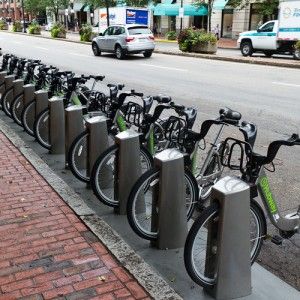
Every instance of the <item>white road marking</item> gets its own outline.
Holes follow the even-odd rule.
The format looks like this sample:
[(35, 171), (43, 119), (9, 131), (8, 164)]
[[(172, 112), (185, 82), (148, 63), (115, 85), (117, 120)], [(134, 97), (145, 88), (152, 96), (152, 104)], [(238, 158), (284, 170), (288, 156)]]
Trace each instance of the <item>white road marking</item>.
[(18, 44), (22, 44), (22, 42), (17, 41), (13, 41), (13, 43)]
[(165, 69), (179, 71), (185, 72), (189, 71), (187, 69), (183, 69), (170, 67), (160, 66), (151, 64), (141, 63), (143, 64), (139, 64), (141, 65), (149, 67), (159, 68), (161, 69)]
[(34, 47), (42, 50), (47, 50), (48, 52), (49, 49), (44, 47), (36, 46)]
[(273, 84), (280, 85), (288, 86), (293, 87), (298, 87), (299, 89), (300, 85), (300, 84), (295, 84), (280, 82), (272, 82)]
[(90, 59), (91, 56), (77, 53), (69, 53), (72, 55), (84, 57), (89, 57)]

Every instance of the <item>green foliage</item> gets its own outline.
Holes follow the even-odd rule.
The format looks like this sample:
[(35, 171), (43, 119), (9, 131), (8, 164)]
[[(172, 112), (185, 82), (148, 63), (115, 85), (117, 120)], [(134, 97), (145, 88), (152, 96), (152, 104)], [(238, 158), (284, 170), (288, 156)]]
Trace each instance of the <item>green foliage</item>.
[(47, 4), (47, 0), (24, 0), (24, 8), (26, 12), (30, 12), (33, 15), (38, 15), (44, 13), (46, 10)]
[(60, 9), (66, 9), (69, 5), (70, 1), (68, 0), (42, 0), (44, 1), (39, 0), (39, 1), (44, 2), (45, 6), (46, 7), (48, 12), (53, 13), (55, 17), (55, 21), (59, 20), (58, 19), (58, 13)]
[(92, 40), (93, 35), (92, 26), (88, 24), (83, 24), (79, 31), (80, 37), (80, 41), (88, 42)]
[(55, 23), (51, 29), (50, 31), (51, 33), (51, 37), (54, 38), (64, 38), (66, 34), (66, 30), (64, 26), (60, 23)]
[(12, 29), (13, 32), (21, 32), (22, 30), (22, 25), (20, 21), (14, 21)]
[(300, 50), (300, 40), (298, 40), (295, 45), (295, 49), (298, 50)]
[(167, 35), (165, 35), (168, 40), (176, 40), (177, 36), (177, 35), (176, 31), (170, 31), (165, 34)]
[(28, 27), (28, 33), (31, 34), (41, 34), (41, 26), (36, 22), (32, 22)]
[(178, 39), (179, 49), (182, 51), (186, 52), (190, 52), (191, 51), (193, 46), (196, 46), (200, 44), (206, 44), (210, 43), (210, 44), (214, 45), (217, 43), (217, 39), (215, 35), (211, 33), (207, 33), (206, 31), (202, 29), (197, 29), (189, 28), (184, 30), (179, 34)]
[(0, 30), (7, 30), (7, 24), (4, 20), (0, 20)]

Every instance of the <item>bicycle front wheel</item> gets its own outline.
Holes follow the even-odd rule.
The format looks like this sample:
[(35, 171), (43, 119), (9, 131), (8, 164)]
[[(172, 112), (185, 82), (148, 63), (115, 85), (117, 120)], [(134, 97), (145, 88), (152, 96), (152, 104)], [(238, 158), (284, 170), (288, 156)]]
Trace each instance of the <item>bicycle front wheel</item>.
[[(149, 170), (140, 177), (133, 187), (128, 198), (127, 207), (127, 215), (129, 224), (136, 234), (145, 239), (150, 240), (156, 240), (158, 235), (158, 231), (153, 221), (153, 215), (158, 213), (158, 208), (156, 203), (156, 199), (159, 191), (160, 174), (159, 170), (154, 168)], [(185, 180), (185, 192), (187, 220), (191, 218), (194, 210), (194, 206), (199, 193), (197, 182), (189, 170), (186, 169), (184, 174)]]
[[(212, 288), (216, 282), (217, 275), (217, 270), (211, 270), (207, 271), (204, 264), (212, 257), (216, 258), (218, 249), (217, 248), (217, 241), (218, 239), (217, 232), (209, 236), (209, 228), (218, 228), (220, 210), (218, 203), (213, 203), (212, 205), (205, 209), (191, 227), (186, 240), (184, 251), (184, 261), (187, 272), (194, 282), (206, 288)], [(255, 201), (251, 201), (250, 210), (250, 248), (251, 262), (253, 264), (260, 251), (262, 245), (263, 239), (266, 234), (266, 221), (262, 211)], [(207, 253), (207, 249), (208, 239), (210, 239), (213, 246), (211, 248), (211, 253)]]
[(51, 147), (49, 135), (49, 108), (46, 108), (38, 115), (34, 123), (34, 135), (41, 146), (49, 150), (50, 150)]
[(5, 113), (8, 117), (11, 117), (10, 109), (11, 103), (13, 99), (13, 88), (11, 88), (5, 92), (2, 96), (2, 108)]
[(35, 100), (32, 100), (25, 105), (22, 111), (21, 118), (21, 122), (24, 129), (30, 136), (34, 136), (34, 131), (33, 131), (35, 116)]
[(16, 97), (13, 101), (10, 108), (11, 115), (14, 121), (20, 126), (22, 126), (21, 117), (24, 106), (23, 105), (23, 92), (22, 94)]
[[(118, 207), (119, 203), (115, 196), (114, 189), (116, 169), (117, 157), (118, 145), (113, 145), (101, 154), (95, 163), (93, 167), (90, 180), (92, 187), (94, 193), (101, 202), (109, 206), (114, 207)], [(144, 173), (152, 167), (153, 162), (153, 158), (145, 148), (141, 146), (140, 150), (141, 172)]]

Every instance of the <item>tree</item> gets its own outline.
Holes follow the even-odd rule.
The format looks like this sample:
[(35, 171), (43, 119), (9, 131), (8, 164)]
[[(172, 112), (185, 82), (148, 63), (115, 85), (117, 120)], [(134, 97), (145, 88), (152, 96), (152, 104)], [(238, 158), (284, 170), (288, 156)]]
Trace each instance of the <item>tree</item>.
[(45, 1), (37, 0), (24, 0), (24, 7), (25, 11), (31, 14), (32, 15), (36, 15), (34, 16), (44, 13), (46, 10), (46, 5)]
[(56, 23), (58, 20), (58, 14), (60, 9), (66, 9), (69, 5), (70, 0), (45, 0), (41, 1), (41, 0), (40, 1), (45, 3), (46, 6), (48, 11), (54, 14), (55, 20)]

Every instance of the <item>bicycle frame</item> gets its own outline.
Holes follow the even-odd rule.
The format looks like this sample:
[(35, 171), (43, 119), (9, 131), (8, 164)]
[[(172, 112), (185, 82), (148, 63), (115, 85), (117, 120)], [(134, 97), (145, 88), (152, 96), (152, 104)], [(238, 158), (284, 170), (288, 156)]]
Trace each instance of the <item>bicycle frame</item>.
[(275, 227), (282, 231), (295, 232), (299, 231), (300, 219), (299, 212), (295, 212), (287, 215), (285, 217), (280, 214), (276, 201), (271, 191), (268, 179), (263, 167), (262, 167), (259, 173), (259, 177), (257, 179), (255, 183), (258, 189), (259, 194), (262, 200), (263, 204), (272, 223)]

